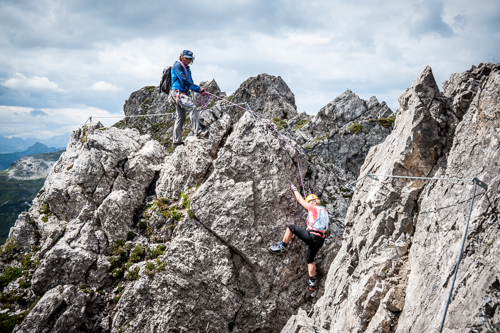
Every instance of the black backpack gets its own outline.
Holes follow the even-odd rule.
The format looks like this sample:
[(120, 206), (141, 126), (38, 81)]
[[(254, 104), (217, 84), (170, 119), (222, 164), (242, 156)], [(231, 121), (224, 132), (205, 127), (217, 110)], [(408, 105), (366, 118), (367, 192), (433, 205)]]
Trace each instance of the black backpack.
[(163, 74), (161, 79), (159, 87), (160, 87), (160, 91), (162, 91), (167, 94), (169, 94), (171, 89), (171, 70), (172, 66), (169, 66), (163, 70)]

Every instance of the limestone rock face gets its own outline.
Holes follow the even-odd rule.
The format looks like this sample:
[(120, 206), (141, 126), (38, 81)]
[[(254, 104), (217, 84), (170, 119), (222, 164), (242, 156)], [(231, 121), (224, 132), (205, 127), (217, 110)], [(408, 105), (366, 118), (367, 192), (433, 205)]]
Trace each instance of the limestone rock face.
[(319, 111), (317, 115), (308, 122), (306, 118), (301, 122), (305, 125), (299, 126), (295, 125), (296, 132), (290, 134), (297, 142), (301, 143), (309, 155), (321, 155), (326, 162), (331, 163), (341, 169), (346, 171), (349, 178), (354, 179), (359, 175), (359, 171), (370, 148), (382, 142), (390, 133), (395, 116), (385, 102), (379, 103), (376, 97), (372, 97), (367, 101), (363, 100), (351, 91), (347, 90)]
[[(316, 304), (309, 318), (303, 318), (303, 313), (291, 318), (282, 332), (295, 332), (300, 329), (319, 329), (327, 327), (329, 332), (428, 332), (439, 329), (449, 291), (471, 201), (473, 185), (471, 181), (428, 181), (379, 177), (378, 181), (367, 177), (359, 181), (346, 217), (344, 239), (341, 248), (329, 270), (325, 294)], [(445, 85), (445, 94), (439, 91), (429, 67), (424, 70), (409, 89), (402, 94), (393, 132), (379, 145), (371, 149), (361, 170), (361, 175), (367, 171), (374, 174), (469, 178), (476, 177), (489, 185), (489, 197), (492, 205), (497, 205), (499, 176), (498, 171), (498, 155), (500, 107), (499, 99), (500, 75), (498, 65), (482, 64), (463, 74), (454, 74)], [(466, 328), (473, 332), (500, 330), (498, 318), (499, 270), (496, 260), (498, 249), (494, 240), (499, 232), (492, 213), (496, 208), (489, 205), (483, 189), (478, 188), (464, 253), (444, 327), (445, 331), (458, 332)]]
[[(19, 277), (4, 288), (4, 294), (26, 298), (25, 305), (6, 305), (9, 312), (33, 309), (16, 330), (23, 332), (71, 331), (82, 332), (279, 332), (293, 314), (310, 310), (326, 289), (328, 269), (340, 249), (345, 217), (353, 194), (345, 185), (359, 170), (343, 169), (355, 163), (339, 166), (298, 140), (296, 129), (313, 117), (296, 112), (293, 94), (281, 78), (262, 74), (243, 83), (230, 99), (235, 103), (248, 102), (252, 110), (275, 125), (290, 145), (272, 129), (245, 111), (221, 101), (210, 100), (208, 109), (200, 115), (200, 123), (210, 131), (204, 139), (189, 135), (189, 122), (185, 126), (185, 144), (174, 149), (167, 144), (171, 124), (167, 117), (129, 118), (108, 129), (96, 121), (74, 131), (67, 148), (55, 165), (29, 211), (21, 215), (12, 231), (9, 245), (1, 249), (1, 266), (21, 267), (30, 285), (23, 284)], [(293, 239), (285, 256), (270, 254), (267, 248), (280, 241), (288, 224), (305, 227), (304, 210), (297, 202), (290, 188), (290, 181), (298, 186), (303, 194), (316, 193), (330, 213), (331, 221), (325, 244), (316, 257), (319, 290), (314, 294), (306, 289), (307, 272), (306, 257), (307, 247), (297, 238)], [(168, 110), (169, 104), (155, 87), (146, 87), (132, 94), (124, 107), (126, 115), (144, 115)], [(336, 123), (325, 117), (308, 127), (313, 133), (322, 131), (323, 122)], [(202, 83), (215, 94), (223, 95), (215, 81)], [(401, 293), (393, 292), (396, 296), (385, 301), (393, 309), (403, 306), (394, 298)], [(398, 239), (400, 252), (408, 252), (407, 238)], [(373, 296), (373, 304), (379, 299), (384, 300), (382, 291)]]
[(15, 332), (29, 333), (46, 332), (50, 331), (55, 332), (65, 332), (74, 331), (75, 328), (80, 326), (85, 319), (85, 307), (87, 303), (88, 296), (73, 285), (62, 285), (48, 291)]
[(256, 112), (261, 116), (270, 119), (275, 117), (283, 119), (290, 119), (297, 115), (294, 95), (282, 78), (266, 74), (260, 74), (247, 80), (233, 93), (231, 101), (234, 103), (248, 103), (251, 109)]
[[(119, 240), (126, 238), (128, 232), (134, 228), (134, 213), (142, 204), (155, 174), (155, 166), (159, 165), (165, 153), (164, 149), (155, 141), (150, 140), (149, 136), (140, 136), (136, 130), (101, 129), (103, 125), (98, 122), (93, 122), (88, 126), (78, 130), (73, 133), (66, 151), (52, 169), (42, 189), (35, 199), (29, 214), (34, 220), (43, 244), (41, 251), (44, 259), (40, 267), (35, 272), (32, 283), (33, 289), (38, 294), (60, 284), (79, 282), (97, 262), (99, 255), (106, 254), (110, 245)], [(97, 285), (101, 285), (103, 281), (91, 281)]]

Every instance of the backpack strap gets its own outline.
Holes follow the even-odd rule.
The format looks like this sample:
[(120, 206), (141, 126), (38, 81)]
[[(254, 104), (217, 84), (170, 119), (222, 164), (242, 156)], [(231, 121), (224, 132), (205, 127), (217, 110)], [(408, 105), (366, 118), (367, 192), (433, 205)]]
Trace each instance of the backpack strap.
[(189, 77), (188, 72), (186, 67), (182, 61), (178, 61), (182, 66), (183, 68), (187, 79), (189, 80)]

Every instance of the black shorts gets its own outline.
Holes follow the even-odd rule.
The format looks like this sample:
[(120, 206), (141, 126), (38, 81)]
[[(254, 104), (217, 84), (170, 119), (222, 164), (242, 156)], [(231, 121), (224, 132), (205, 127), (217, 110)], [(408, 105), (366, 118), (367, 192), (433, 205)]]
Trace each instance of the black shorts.
[(294, 225), (289, 225), (288, 227), (292, 233), (302, 240), (308, 245), (307, 260), (308, 264), (314, 262), (314, 258), (317, 253), (322, 246), (324, 242), (324, 238), (310, 233), (306, 230), (302, 228), (298, 227)]

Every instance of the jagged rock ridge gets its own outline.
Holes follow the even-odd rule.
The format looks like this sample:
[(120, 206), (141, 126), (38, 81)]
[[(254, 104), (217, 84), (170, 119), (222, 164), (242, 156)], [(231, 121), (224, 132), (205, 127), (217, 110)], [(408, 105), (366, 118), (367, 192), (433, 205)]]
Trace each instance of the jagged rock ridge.
[[(293, 241), (286, 257), (273, 257), (266, 248), (280, 239), (287, 224), (303, 225), (302, 210), (293, 197), (287, 183), (272, 159), (262, 133), (267, 139), (280, 167), (295, 184), (301, 183), (294, 154), (297, 150), (306, 191), (316, 191), (332, 215), (330, 234), (317, 258), (321, 297), (328, 268), (339, 249), (344, 217), (353, 193), (342, 186), (356, 170), (344, 170), (318, 156), (310, 155), (290, 136), (291, 148), (269, 128), (258, 122), (247, 112), (217, 101), (199, 117), (210, 133), (206, 140), (186, 135), (186, 145), (171, 150), (164, 142), (170, 128), (166, 122), (160, 136), (153, 116), (143, 123), (137, 118), (110, 128), (94, 122), (73, 132), (66, 151), (55, 165), (29, 212), (21, 215), (11, 231), (9, 242), (2, 250), (2, 266), (20, 267), (25, 275), (10, 280), (3, 292), (26, 298), (28, 305), (15, 303), (8, 305), (18, 311), (24, 311), (29, 304), (34, 306), (31, 312), (18, 312), (18, 319), (26, 318), (15, 330), (21, 332), (70, 331), (90, 332), (177, 332), (182, 330), (196, 332), (278, 332), (298, 308), (310, 310), (315, 301), (305, 290), (306, 271), (305, 248), (301, 242)], [(238, 103), (248, 100), (252, 109), (277, 124), (285, 124), (288, 130), (304, 117), (297, 114), (293, 96), (281, 78), (262, 74), (246, 81), (233, 95), (232, 101)], [(139, 114), (161, 112), (169, 103), (152, 88), (146, 87), (134, 93), (126, 104), (126, 114), (134, 114), (139, 106)], [(335, 130), (325, 127), (320, 120), (317, 125), (328, 131)], [(219, 89), (212, 80), (210, 89)], [(381, 130), (390, 132), (377, 123)], [(32, 284), (26, 289), (26, 280)], [(40, 296), (38, 304), (32, 302)]]
[[(308, 316), (303, 311), (291, 318), (282, 332), (428, 332), (439, 330), (454, 271), (472, 195), (472, 181), (426, 181), (406, 179), (383, 178), (378, 181), (366, 177), (358, 183), (348, 211), (342, 247), (331, 266), (327, 277), (327, 289)], [(495, 332), (500, 330), (499, 310), (500, 270), (496, 259), (500, 250), (496, 240), (500, 234), (499, 227), (495, 221), (498, 205), (500, 177), (498, 171), (500, 133), (498, 129), (500, 116), (500, 64), (486, 63), (460, 74), (454, 74), (443, 84), (444, 93), (440, 92), (428, 66), (401, 96), (394, 129), (383, 143), (371, 149), (361, 169), (361, 174), (368, 172), (377, 174), (469, 178), (476, 177), (488, 184), (490, 203), (480, 187), (473, 207), (469, 232), (453, 295), (443, 329), (447, 332)]]

